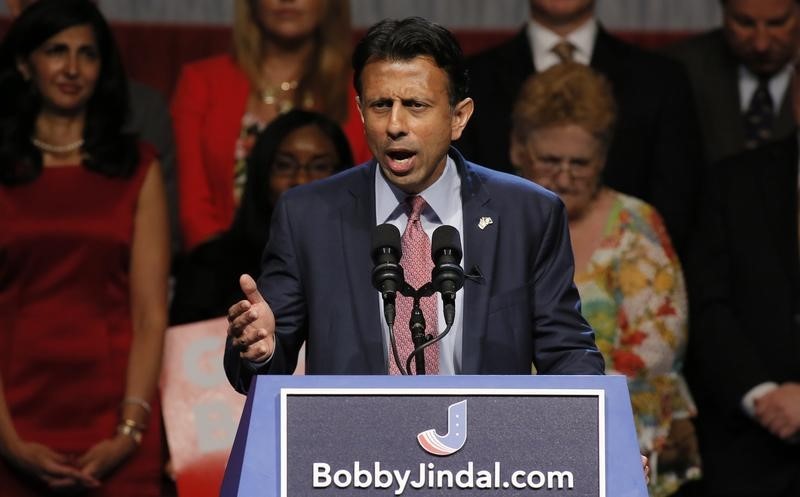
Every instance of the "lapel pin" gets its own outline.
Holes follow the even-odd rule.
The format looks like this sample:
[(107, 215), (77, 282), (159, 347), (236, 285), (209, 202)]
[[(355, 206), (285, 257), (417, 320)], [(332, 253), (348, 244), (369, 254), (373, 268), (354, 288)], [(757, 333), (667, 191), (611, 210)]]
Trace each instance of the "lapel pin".
[(479, 229), (483, 230), (484, 229), (489, 225), (493, 224), (493, 221), (491, 217), (481, 217), (478, 224)]

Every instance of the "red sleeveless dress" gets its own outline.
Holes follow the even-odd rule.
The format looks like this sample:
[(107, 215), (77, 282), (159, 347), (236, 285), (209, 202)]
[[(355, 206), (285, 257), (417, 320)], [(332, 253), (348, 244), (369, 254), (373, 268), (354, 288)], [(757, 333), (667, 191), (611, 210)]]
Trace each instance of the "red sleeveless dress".
[[(142, 146), (139, 166), (131, 178), (110, 178), (78, 166), (46, 167), (32, 183), (11, 187), (0, 185), (0, 366), (2, 385), (15, 428), (23, 440), (39, 442), (61, 453), (80, 455), (100, 440), (113, 436), (119, 420), (120, 404), (123, 398), (132, 332), (129, 285), (129, 266), (135, 209), (141, 187), (155, 154)], [(100, 488), (83, 496), (159, 496), (161, 467), (160, 411), (155, 404), (142, 446), (104, 481)], [(45, 490), (0, 459), (0, 495), (7, 497), (46, 495)]]

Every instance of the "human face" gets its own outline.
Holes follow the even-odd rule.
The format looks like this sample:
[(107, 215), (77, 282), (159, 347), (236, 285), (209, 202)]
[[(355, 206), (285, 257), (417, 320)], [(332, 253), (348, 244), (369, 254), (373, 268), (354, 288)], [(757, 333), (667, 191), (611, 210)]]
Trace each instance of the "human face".
[(467, 98), (451, 107), (449, 89), (449, 75), (429, 57), (416, 57), (409, 60), (374, 60), (366, 64), (361, 75), (362, 94), (359, 98), (359, 107), (369, 147), (388, 181), (409, 194), (419, 193), (435, 182), (442, 175), (451, 141), (459, 138), (473, 110), (472, 100)]
[(60, 114), (69, 114), (82, 113), (94, 91), (101, 69), (100, 55), (92, 28), (88, 25), (80, 25), (65, 29), (48, 39), (38, 47), (24, 60), (18, 60), (17, 66), (24, 78), (32, 81), (42, 98), (42, 111)]
[(736, 56), (749, 70), (758, 75), (772, 75), (789, 63), (797, 50), (800, 27), (800, 8), (795, 0), (728, 0), (723, 3), (723, 26), (728, 44)]
[(270, 200), (273, 206), (280, 195), (291, 187), (330, 176), (339, 165), (340, 161), (334, 142), (315, 125), (307, 125), (293, 131), (286, 136), (279, 146), (271, 168), (271, 172), (269, 182)]
[(600, 187), (600, 176), (604, 163), (604, 148), (599, 140), (579, 125), (568, 124), (552, 126), (535, 130), (530, 135), (526, 143), (528, 161), (523, 161), (523, 173), (525, 177), (558, 194), (564, 203), (569, 219), (577, 219), (586, 213)]
[(327, 0), (253, 0), (259, 24), (268, 37), (287, 42), (295, 42), (309, 39), (314, 33), (320, 24), (326, 10)]
[(534, 19), (546, 26), (553, 28), (559, 26), (567, 25), (576, 27), (582, 24), (593, 16), (594, 8), (594, 0), (529, 0), (529, 6), (531, 15)]

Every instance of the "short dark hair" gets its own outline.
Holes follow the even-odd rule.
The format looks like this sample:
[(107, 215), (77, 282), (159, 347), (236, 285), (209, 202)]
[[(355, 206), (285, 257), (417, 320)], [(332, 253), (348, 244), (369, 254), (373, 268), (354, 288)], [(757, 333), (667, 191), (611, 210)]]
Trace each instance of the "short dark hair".
[(448, 74), (449, 82), (450, 104), (454, 105), (465, 98), (468, 92), (468, 77), (462, 50), (458, 42), (452, 33), (440, 25), (420, 17), (410, 17), (403, 19), (385, 19), (372, 26), (356, 46), (353, 54), (354, 84), (357, 94), (362, 95), (361, 75), (366, 64), (375, 60), (406, 61), (421, 56), (429, 56), (435, 61), (436, 65)]
[(12, 24), (0, 46), (0, 184), (18, 184), (32, 181), (41, 173), (42, 155), (30, 142), (36, 118), (41, 109), (41, 98), (31, 82), (24, 79), (17, 67), (17, 59), (26, 59), (49, 38), (68, 28), (88, 24), (94, 33), (101, 60), (100, 72), (94, 92), (87, 103), (86, 120), (83, 136), (85, 141), (82, 151), (87, 155), (83, 165), (88, 169), (111, 177), (127, 177), (132, 175), (138, 162), (138, 149), (135, 136), (126, 134), (123, 130), (129, 111), (129, 100), (127, 80), (116, 44), (109, 26), (93, 2), (89, 0), (40, 0), (24, 10)]
[(353, 155), (347, 138), (339, 125), (324, 115), (317, 112), (294, 109), (275, 118), (264, 130), (259, 133), (247, 160), (247, 178), (240, 205), (228, 235), (245, 243), (253, 244), (260, 252), (266, 244), (271, 213), (269, 182), (272, 166), (281, 144), (290, 133), (306, 126), (315, 126), (333, 143), (338, 159), (334, 172), (339, 172), (354, 165)]

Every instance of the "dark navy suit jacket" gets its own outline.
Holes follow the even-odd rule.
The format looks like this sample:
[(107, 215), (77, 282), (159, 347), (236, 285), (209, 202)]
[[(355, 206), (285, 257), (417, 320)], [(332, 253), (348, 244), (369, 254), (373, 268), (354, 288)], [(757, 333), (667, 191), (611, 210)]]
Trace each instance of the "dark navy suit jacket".
[[(603, 374), (604, 362), (594, 343), (594, 332), (580, 315), (578, 294), (573, 282), (574, 269), (564, 206), (556, 195), (528, 181), (466, 162), (454, 148), (450, 150), (461, 178), (465, 253), (464, 268), (469, 273), (478, 268), (483, 277), (467, 279), (463, 291), (462, 374), (530, 374), (532, 362), (541, 374)], [(224, 367), (232, 384), (240, 391), (246, 391), (253, 373), (292, 373), (303, 341), (307, 340), (306, 372), (310, 374), (387, 374), (388, 366), (377, 293), (371, 283), (371, 232), (375, 224), (375, 160), (327, 179), (290, 190), (280, 198), (273, 217), (270, 240), (265, 252), (258, 286), (276, 316), (276, 348), (272, 360), (258, 371), (227, 344)], [(491, 218), (491, 224), (479, 227), (480, 218)]]

